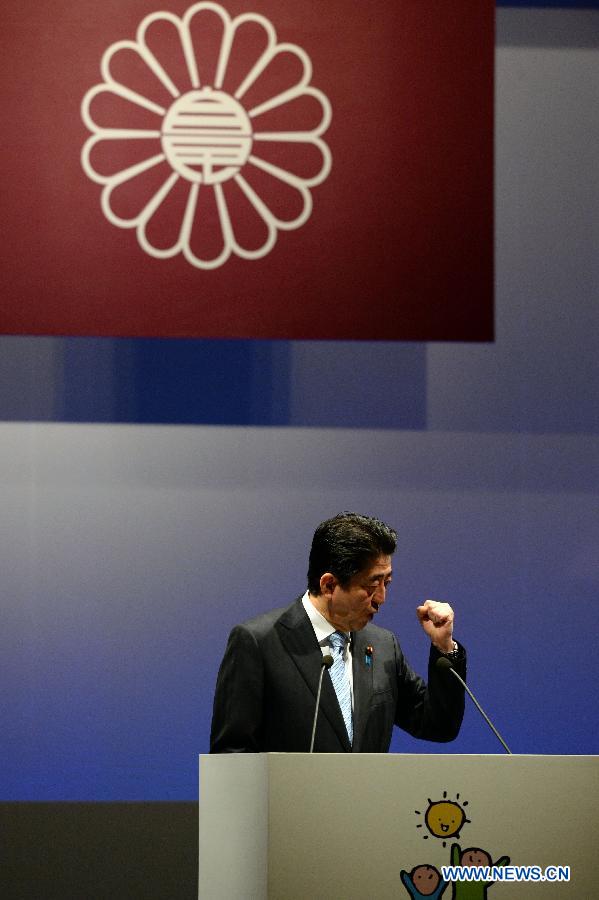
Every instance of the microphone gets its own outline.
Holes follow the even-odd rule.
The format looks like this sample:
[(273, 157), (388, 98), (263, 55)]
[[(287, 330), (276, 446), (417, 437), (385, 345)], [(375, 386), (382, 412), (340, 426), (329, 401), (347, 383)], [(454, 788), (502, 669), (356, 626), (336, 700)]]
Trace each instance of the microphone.
[(437, 669), (447, 670), (451, 671), (453, 675), (460, 683), (468, 694), (486, 722), (499, 740), (508, 754), (513, 755), (510, 749), (488, 717), (464, 681), (455, 669), (449, 659), (444, 656), (440, 656), (435, 663)]
[(329, 653), (322, 656), (320, 675), (319, 678), (315, 709), (309, 753), (313, 753), (313, 751), (317, 719), (319, 708), (323, 677), (324, 675), (324, 671), (330, 669), (333, 664), (333, 658)]

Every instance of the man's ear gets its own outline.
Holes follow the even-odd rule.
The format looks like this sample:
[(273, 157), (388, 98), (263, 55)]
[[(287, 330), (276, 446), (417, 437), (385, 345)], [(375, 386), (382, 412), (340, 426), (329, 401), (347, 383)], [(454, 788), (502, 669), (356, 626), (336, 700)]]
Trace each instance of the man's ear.
[(335, 588), (338, 584), (338, 581), (332, 573), (328, 572), (322, 575), (320, 579), (320, 591), (321, 595), (330, 596), (333, 592)]

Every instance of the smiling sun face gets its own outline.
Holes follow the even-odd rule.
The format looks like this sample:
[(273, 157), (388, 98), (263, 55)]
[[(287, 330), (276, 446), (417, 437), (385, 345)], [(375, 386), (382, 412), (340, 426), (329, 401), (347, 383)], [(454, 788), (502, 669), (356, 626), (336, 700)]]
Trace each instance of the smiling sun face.
[(438, 801), (430, 804), (425, 815), (425, 822), (430, 832), (437, 837), (451, 837), (457, 834), (465, 820), (465, 814), (460, 806), (452, 801)]
[[(467, 806), (469, 801), (462, 801), (462, 805), (458, 804), (459, 797), (457, 793), (455, 801), (447, 799), (447, 792), (443, 791), (443, 799), (435, 801), (428, 800), (429, 805), (424, 815), (424, 822), (429, 833), (434, 837), (441, 839), (446, 847), (446, 839), (460, 836), (459, 832), (463, 825), (470, 821), (461, 805)], [(420, 811), (416, 810), (416, 815), (423, 815)], [(429, 835), (423, 834), (424, 839), (428, 839)], [(418, 824), (416, 828), (423, 828), (422, 824)]]

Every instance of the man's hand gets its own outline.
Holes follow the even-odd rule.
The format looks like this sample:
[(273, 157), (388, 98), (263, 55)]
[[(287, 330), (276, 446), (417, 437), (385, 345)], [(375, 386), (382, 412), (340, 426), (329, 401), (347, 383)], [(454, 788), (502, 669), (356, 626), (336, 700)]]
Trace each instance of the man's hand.
[(433, 643), (441, 653), (450, 653), (454, 648), (454, 643), (452, 638), (454, 615), (452, 608), (449, 604), (432, 600), (426, 600), (423, 605), (417, 607), (416, 612), (421, 625)]

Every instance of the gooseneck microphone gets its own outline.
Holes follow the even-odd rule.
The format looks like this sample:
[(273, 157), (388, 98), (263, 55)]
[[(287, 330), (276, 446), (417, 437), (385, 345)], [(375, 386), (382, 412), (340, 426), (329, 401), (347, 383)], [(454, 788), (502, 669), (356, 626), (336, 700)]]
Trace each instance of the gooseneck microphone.
[(441, 656), (437, 660), (435, 664), (438, 669), (449, 670), (461, 684), (483, 717), (486, 722), (499, 740), (508, 754), (513, 755), (510, 749), (488, 717), (464, 681), (455, 669), (449, 659), (445, 656)]
[(313, 751), (317, 719), (319, 708), (321, 691), (322, 687), (322, 682), (325, 670), (330, 669), (333, 664), (333, 658), (329, 653), (322, 656), (321, 669), (319, 678), (315, 709), (309, 753), (313, 753)]

